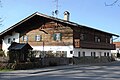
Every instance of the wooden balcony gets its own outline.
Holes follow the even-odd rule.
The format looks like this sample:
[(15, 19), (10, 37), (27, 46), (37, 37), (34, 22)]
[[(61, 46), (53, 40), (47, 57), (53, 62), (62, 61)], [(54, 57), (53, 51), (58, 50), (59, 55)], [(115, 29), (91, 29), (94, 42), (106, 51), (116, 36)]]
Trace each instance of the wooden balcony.
[(103, 43), (98, 43), (92, 42), (80, 41), (80, 47), (82, 48), (95, 49), (101, 49), (114, 50), (115, 48), (115, 44)]

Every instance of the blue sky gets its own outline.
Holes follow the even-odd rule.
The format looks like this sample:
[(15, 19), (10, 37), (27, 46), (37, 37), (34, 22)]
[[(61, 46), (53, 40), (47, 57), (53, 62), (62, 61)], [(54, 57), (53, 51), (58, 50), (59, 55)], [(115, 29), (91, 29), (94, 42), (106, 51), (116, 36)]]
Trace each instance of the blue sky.
[[(59, 8), (59, 13), (58, 18), (64, 19), (63, 18), (63, 14), (66, 10), (70, 12), (70, 21), (78, 23), (84, 25), (90, 26), (90, 27), (98, 29), (112, 33), (118, 34), (119, 36), (120, 32), (120, 21), (120, 8), (117, 3), (115, 6), (108, 6), (108, 7), (104, 5), (105, 1), (107, 4), (113, 3), (111, 2), (115, 0), (59, 0), (59, 5), (58, 10)], [(38, 12), (52, 16), (52, 11), (54, 11), (56, 9), (55, 0), (2, 0), (2, 8), (0, 8), (0, 16), (5, 20), (1, 23), (4, 25), (0, 26), (0, 32), (4, 30), (18, 22), (30, 15), (34, 13), (34, 12)]]

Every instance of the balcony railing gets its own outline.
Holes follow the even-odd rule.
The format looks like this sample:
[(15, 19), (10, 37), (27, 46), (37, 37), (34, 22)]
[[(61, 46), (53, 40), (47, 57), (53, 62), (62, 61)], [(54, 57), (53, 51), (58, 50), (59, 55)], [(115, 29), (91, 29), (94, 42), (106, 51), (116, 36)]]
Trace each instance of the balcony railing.
[(103, 43), (98, 43), (92, 42), (80, 41), (80, 47), (82, 48), (95, 49), (101, 49), (114, 50), (115, 48), (115, 44)]

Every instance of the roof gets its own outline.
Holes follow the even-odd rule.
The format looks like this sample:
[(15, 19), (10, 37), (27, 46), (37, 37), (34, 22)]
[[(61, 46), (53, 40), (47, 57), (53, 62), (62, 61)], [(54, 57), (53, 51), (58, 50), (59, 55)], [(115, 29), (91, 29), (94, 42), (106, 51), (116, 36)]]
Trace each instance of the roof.
[(117, 45), (116, 46), (116, 48), (120, 48), (120, 42), (114, 42), (113, 44)]
[(45, 18), (57, 21), (63, 23), (67, 24), (72, 26), (81, 27), (92, 29), (98, 31), (108, 34), (119, 37), (119, 35), (114, 34), (100, 30), (93, 28), (83, 25), (78, 24), (70, 21), (68, 21), (54, 17), (43, 14), (39, 13), (40, 12), (35, 12), (35, 13), (31, 15), (19, 22), (7, 29), (0, 33), (0, 37), (3, 36), (6, 32), (10, 31), (15, 28), (19, 25), (23, 23), (28, 20), (29, 20), (34, 17), (36, 16), (40, 16)]
[(13, 42), (9, 48), (7, 49), (10, 50), (21, 50), (26, 47), (29, 49), (33, 49), (32, 48), (28, 43), (19, 43)]

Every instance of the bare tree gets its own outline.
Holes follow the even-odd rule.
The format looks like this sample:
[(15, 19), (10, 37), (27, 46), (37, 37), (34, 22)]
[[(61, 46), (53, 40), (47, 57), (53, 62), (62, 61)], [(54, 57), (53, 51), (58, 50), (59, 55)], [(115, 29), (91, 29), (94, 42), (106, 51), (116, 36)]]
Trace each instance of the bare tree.
[(109, 4), (105, 2), (105, 6), (113, 6), (117, 4), (119, 6), (120, 6), (119, 3), (120, 0), (114, 0), (113, 2)]

